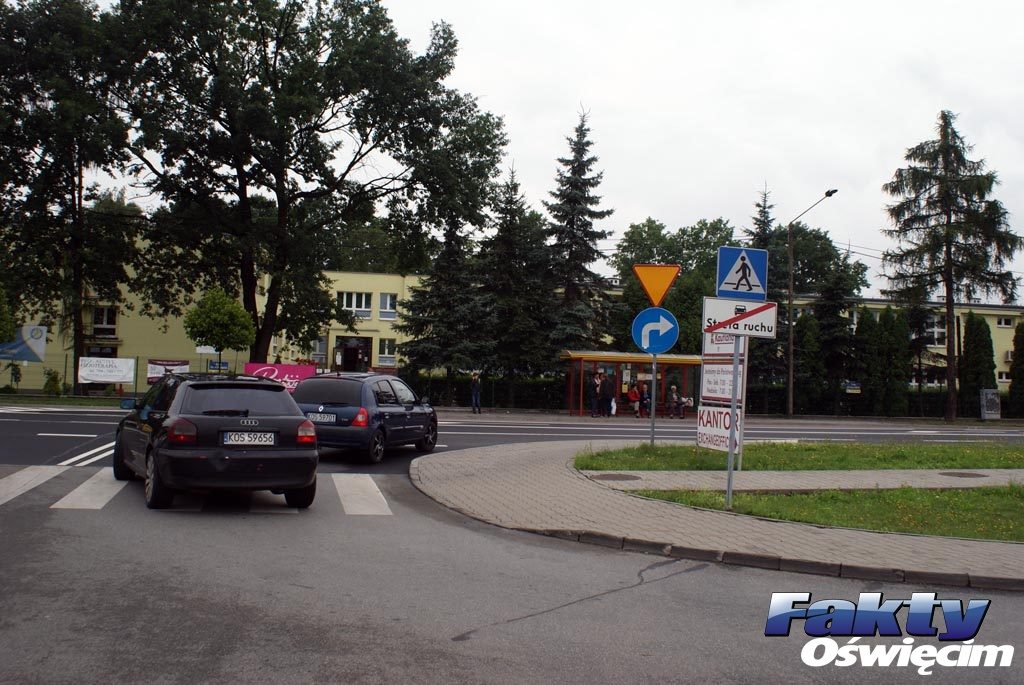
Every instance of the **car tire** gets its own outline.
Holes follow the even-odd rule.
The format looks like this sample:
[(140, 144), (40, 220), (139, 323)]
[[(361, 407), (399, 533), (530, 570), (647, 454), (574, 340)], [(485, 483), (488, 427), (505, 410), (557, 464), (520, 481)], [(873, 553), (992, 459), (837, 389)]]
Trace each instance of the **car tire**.
[(415, 443), (415, 448), (422, 453), (428, 453), (432, 451), (436, 445), (438, 432), (437, 431), (437, 424), (432, 421), (428, 423), (427, 430), (423, 437)]
[(121, 432), (117, 432), (113, 448), (112, 463), (114, 480), (123, 481), (130, 481), (135, 479), (135, 473), (124, 463), (123, 447), (121, 439)]
[(304, 509), (308, 508), (314, 502), (316, 491), (316, 479), (308, 487), (292, 490), (288, 490), (284, 492), (285, 499), (288, 506), (293, 508)]
[(380, 463), (384, 457), (384, 451), (385, 437), (383, 431), (377, 430), (372, 436), (364, 454), (366, 461), (370, 463)]
[(144, 486), (144, 495), (147, 508), (152, 509), (162, 509), (169, 508), (173, 503), (174, 491), (165, 485), (155, 464), (155, 456), (149, 451), (146, 460), (146, 478)]

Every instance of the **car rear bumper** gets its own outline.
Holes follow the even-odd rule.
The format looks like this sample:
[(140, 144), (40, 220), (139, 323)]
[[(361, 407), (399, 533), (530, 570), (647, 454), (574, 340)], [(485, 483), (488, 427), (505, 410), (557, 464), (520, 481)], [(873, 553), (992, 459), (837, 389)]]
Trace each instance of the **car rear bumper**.
[(318, 452), (314, 450), (280, 450), (166, 449), (157, 453), (156, 464), (162, 479), (170, 488), (181, 489), (294, 489), (310, 485), (316, 478), (318, 459)]
[(372, 433), (370, 429), (362, 427), (349, 427), (329, 426), (321, 424), (316, 424), (318, 444), (323, 447), (347, 449), (364, 449), (368, 447)]

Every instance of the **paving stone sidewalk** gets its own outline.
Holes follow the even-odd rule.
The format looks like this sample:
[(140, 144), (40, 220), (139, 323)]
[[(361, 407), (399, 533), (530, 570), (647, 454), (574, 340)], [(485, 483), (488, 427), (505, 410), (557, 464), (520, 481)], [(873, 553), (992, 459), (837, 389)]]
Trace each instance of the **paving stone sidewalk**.
[[(851, 471), (847, 470), (783, 471), (743, 471), (734, 473), (733, 488), (737, 491), (792, 492), (827, 490), (851, 490), (890, 489), (906, 486), (931, 489), (969, 488), (1024, 483), (1024, 469), (964, 469), (920, 470), (899, 470)], [(619, 490), (667, 490), (726, 489), (727, 473), (719, 471), (582, 471), (583, 474), (607, 487)]]
[(773, 569), (876, 580), (964, 586), (1024, 591), (1024, 544), (870, 532), (768, 520), (729, 513), (694, 509), (667, 502), (646, 499), (605, 486), (571, 467), (574, 455), (584, 449), (615, 449), (635, 441), (584, 441), (513, 444), (447, 452), (417, 458), (410, 467), (410, 479), (420, 490), (445, 506), (476, 519), (507, 528), (536, 532), (628, 550)]

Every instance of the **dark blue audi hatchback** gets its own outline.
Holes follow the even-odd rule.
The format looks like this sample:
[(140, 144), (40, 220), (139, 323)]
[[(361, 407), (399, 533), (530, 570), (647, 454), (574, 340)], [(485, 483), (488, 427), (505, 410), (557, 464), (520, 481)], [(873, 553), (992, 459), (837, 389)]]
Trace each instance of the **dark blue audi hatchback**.
[(340, 372), (313, 376), (300, 381), (292, 396), (308, 419), (315, 424), (319, 446), (359, 450), (369, 462), (378, 463), (383, 459), (385, 447), (412, 444), (423, 453), (432, 451), (437, 443), (438, 425), (436, 412), (427, 398), (421, 398), (398, 377), (371, 373)]

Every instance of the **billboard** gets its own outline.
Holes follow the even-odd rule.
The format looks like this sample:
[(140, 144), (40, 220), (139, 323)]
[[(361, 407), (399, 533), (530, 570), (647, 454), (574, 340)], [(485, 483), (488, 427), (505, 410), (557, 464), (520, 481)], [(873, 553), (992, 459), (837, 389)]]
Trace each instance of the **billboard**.
[(22, 326), (16, 330), (15, 340), (0, 342), (0, 360), (42, 362), (45, 355), (47, 327), (43, 326)]

